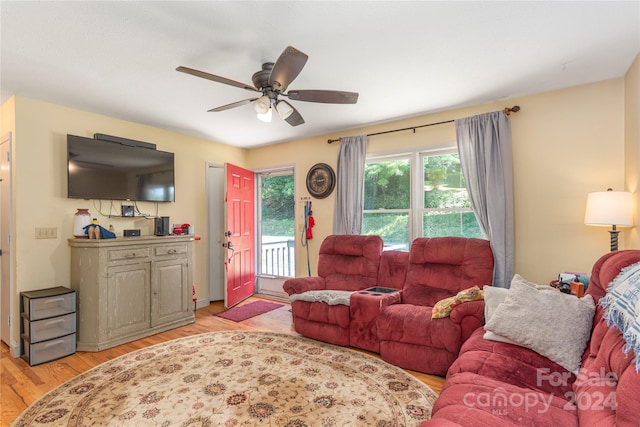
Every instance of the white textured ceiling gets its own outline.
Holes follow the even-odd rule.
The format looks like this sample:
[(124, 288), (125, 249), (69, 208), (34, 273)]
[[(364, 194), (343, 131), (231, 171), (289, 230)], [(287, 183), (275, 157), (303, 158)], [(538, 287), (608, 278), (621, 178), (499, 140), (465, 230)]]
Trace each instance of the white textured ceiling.
[[(90, 1), (18, 2), (0, 1), (1, 29), (1, 102), (16, 94), (242, 147), (251, 147), (314, 136), (397, 119), (623, 76), (640, 49), (640, 1), (571, 2), (547, 1), (522, 2), (396, 1), (381, 2), (239, 1), (112, 2)], [(288, 44), (308, 54), (310, 60), (289, 89), (328, 89), (360, 92), (356, 105), (337, 105), (292, 101), (307, 123), (293, 128), (276, 116), (270, 124), (258, 121), (251, 105), (213, 114), (206, 110), (253, 96), (248, 91), (177, 72), (175, 67), (182, 65), (250, 84), (252, 75), (265, 62), (274, 62)]]

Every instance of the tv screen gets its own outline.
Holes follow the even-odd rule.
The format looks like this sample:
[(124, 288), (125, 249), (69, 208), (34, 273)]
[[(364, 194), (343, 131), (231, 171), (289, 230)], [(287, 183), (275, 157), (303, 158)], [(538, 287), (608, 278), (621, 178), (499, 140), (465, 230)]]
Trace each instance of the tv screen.
[(163, 202), (175, 202), (174, 165), (174, 154), (138, 146), (71, 135), (67, 135), (68, 167), (68, 198), (121, 200)]

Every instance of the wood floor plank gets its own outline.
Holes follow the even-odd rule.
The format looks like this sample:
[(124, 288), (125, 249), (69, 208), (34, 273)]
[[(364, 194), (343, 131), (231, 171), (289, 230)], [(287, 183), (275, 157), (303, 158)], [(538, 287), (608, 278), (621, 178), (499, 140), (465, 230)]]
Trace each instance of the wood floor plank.
[[(8, 346), (2, 342), (0, 356), (0, 427), (8, 427), (24, 409), (49, 391), (80, 374), (102, 363), (136, 350), (175, 339), (208, 332), (231, 330), (259, 330), (298, 335), (293, 328), (290, 305), (279, 300), (284, 306), (241, 322), (234, 322), (214, 315), (225, 310), (222, 301), (218, 301), (197, 310), (195, 314), (196, 319), (195, 323), (181, 327), (99, 352), (79, 352), (61, 359), (37, 366), (31, 367), (21, 358), (14, 358), (10, 355)], [(440, 392), (445, 379), (443, 378), (411, 371), (406, 371), (416, 378), (426, 384), (436, 392)], [(248, 303), (264, 298), (252, 297), (243, 303)], [(375, 357), (380, 357), (373, 353), (363, 351)]]

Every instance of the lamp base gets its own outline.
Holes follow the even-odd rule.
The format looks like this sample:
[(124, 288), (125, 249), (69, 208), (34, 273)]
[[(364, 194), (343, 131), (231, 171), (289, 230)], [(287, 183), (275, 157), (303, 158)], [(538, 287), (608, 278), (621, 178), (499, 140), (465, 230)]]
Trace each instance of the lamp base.
[(614, 228), (615, 229), (613, 229), (609, 231), (610, 235), (610, 250), (611, 252), (619, 250), (618, 249), (618, 237), (619, 231)]

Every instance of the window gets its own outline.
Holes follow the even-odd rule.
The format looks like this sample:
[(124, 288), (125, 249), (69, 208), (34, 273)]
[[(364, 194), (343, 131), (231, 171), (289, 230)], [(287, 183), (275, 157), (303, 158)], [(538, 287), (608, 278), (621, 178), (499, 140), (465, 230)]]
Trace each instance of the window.
[(364, 187), (364, 204), (362, 234), (375, 234), (380, 235), (385, 243), (385, 248), (392, 249), (408, 250), (411, 234), (411, 160), (409, 156), (394, 158), (385, 158), (378, 160), (367, 161), (365, 166)]
[(470, 201), (462, 175), (459, 158), (455, 145), (449, 144), (449, 146), (398, 155), (370, 156), (365, 167), (363, 227), (362, 234), (379, 234), (384, 240), (386, 249), (408, 250), (411, 241), (416, 237), (459, 236), (484, 238), (470, 206)]

